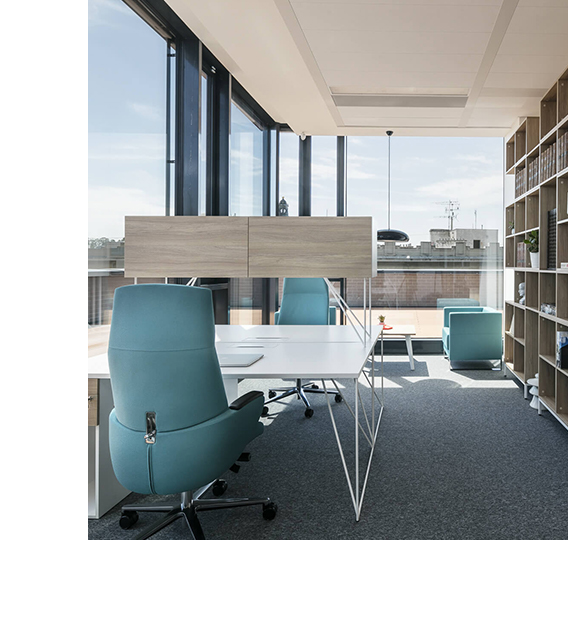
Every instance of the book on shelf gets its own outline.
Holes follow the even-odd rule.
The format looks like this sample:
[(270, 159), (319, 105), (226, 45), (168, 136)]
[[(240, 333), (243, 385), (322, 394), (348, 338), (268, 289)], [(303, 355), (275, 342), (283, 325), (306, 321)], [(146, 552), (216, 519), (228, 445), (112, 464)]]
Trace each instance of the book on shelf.
[(568, 167), (568, 132), (565, 132), (559, 139), (559, 149), (558, 147), (559, 155), (559, 170), (562, 170)]
[(557, 221), (556, 222), (557, 214), (557, 210), (554, 208), (548, 212), (548, 240), (547, 263), (547, 269), (556, 269), (556, 259)]
[(541, 180), (544, 181), (548, 179), (553, 176), (557, 172), (556, 165), (557, 153), (557, 149), (556, 142), (555, 142), (549, 146), (545, 149), (541, 155), (541, 169), (542, 175)]
[(538, 159), (535, 159), (529, 163), (528, 168), (528, 183), (529, 181), (528, 188), (529, 190), (533, 188), (538, 185), (538, 172), (539, 174), (538, 165)]
[(556, 360), (556, 364), (558, 368), (564, 369), (568, 369), (568, 331), (558, 331), (557, 334)]

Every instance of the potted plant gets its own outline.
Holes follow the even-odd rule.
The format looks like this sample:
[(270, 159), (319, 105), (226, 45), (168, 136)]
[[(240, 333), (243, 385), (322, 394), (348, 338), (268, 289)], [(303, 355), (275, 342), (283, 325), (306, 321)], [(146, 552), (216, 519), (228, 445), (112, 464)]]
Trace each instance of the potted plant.
[(533, 268), (539, 268), (539, 234), (538, 230), (533, 230), (527, 234), (527, 237), (524, 241), (530, 254), (531, 266)]

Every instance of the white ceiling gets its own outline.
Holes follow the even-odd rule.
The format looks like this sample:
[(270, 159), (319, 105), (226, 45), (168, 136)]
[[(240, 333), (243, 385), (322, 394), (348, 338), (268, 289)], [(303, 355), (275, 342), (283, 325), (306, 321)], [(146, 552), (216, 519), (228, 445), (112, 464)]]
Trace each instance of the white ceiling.
[(522, 116), (539, 114), (539, 100), (568, 66), (568, 0), (166, 0), (176, 12), (262, 106), (278, 121), (288, 123), (297, 134), (319, 135), (381, 135), (389, 128), (401, 135), (462, 136), (506, 136)]

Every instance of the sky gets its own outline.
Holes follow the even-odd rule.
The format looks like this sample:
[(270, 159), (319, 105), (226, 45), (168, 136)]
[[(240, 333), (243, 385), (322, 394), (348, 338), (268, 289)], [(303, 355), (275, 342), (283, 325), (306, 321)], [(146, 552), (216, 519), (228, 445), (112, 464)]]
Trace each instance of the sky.
[[(130, 214), (160, 215), (165, 213), (165, 176), (166, 42), (119, 0), (89, 0), (89, 237), (122, 238), (124, 216)], [(503, 203), (503, 138), (455, 138), (397, 137), (396, 129), (391, 141), (391, 228), (407, 231), (413, 245), (429, 239), (429, 229), (447, 227), (444, 211), (447, 200), (459, 201), (460, 209), (455, 228), (473, 228), (477, 212), (477, 228), (497, 229), (502, 243)], [(347, 215), (374, 215), (378, 229), (387, 227), (388, 148), (386, 135), (347, 138)], [(257, 214), (262, 210), (258, 195), (261, 163), (261, 132), (233, 104), (231, 134), (230, 214)], [(312, 142), (312, 214), (322, 216), (336, 214), (336, 137), (313, 137)], [(291, 215), (298, 214), (298, 148), (300, 140), (294, 133), (281, 134), (279, 192), (289, 202)]]

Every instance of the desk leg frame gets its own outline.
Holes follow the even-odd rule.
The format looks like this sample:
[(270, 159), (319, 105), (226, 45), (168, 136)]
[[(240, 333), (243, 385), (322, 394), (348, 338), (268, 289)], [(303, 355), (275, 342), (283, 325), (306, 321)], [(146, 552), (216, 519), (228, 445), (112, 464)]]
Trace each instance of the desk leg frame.
[[(361, 511), (367, 485), (379, 428), (384, 409), (384, 367), (383, 336), (381, 333), (381, 397), (378, 396), (375, 387), (375, 351), (374, 344), (371, 354), (371, 379), (362, 369), (362, 373), (371, 387), (371, 420), (370, 424), (359, 390), (359, 378), (354, 379), (355, 393), (354, 411), (344, 398), (344, 401), (354, 420), (355, 436), (355, 468), (353, 481), (346, 462), (342, 443), (339, 434), (328, 391), (324, 379), (322, 383), (325, 394), (331, 421), (338, 446), (343, 467), (355, 513), (356, 522), (360, 520)], [(359, 432), (362, 432), (370, 448), (363, 484), (361, 486), (359, 473), (360, 463)], [(364, 412), (366, 428), (361, 424), (359, 419), (359, 406)], [(337, 384), (333, 380), (332, 382), (337, 389)], [(377, 417), (376, 410), (377, 406), (379, 408)]]

